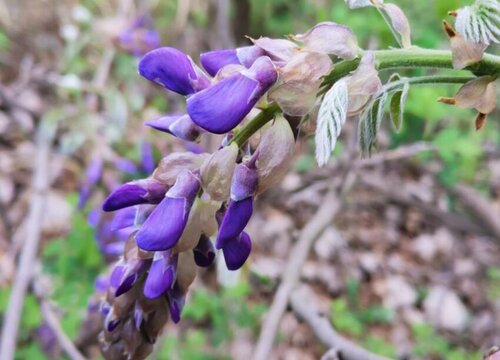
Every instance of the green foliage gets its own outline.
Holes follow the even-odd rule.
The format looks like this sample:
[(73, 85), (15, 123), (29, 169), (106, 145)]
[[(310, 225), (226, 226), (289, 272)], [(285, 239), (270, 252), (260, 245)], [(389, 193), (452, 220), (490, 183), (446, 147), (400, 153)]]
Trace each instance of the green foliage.
[(9, 49), (10, 47), (10, 40), (5, 32), (0, 29), (0, 51), (5, 51)]
[[(218, 296), (203, 289), (194, 290), (191, 299), (185, 306), (182, 317), (185, 322), (193, 321), (198, 327), (193, 326), (186, 332), (176, 336), (168, 335), (162, 341), (163, 345), (158, 358), (164, 360), (176, 358), (188, 360), (200, 360), (231, 359), (222, 351), (224, 343), (231, 340), (235, 331), (239, 329), (258, 330), (259, 321), (266, 308), (264, 304), (248, 304), (248, 298), (251, 288), (245, 283), (241, 283), (233, 287), (222, 289)], [(206, 332), (200, 328), (206, 328), (211, 330)]]
[[(70, 337), (74, 337), (78, 330), (88, 300), (93, 291), (94, 280), (103, 268), (103, 262), (96, 243), (94, 231), (83, 214), (76, 212), (73, 217), (72, 230), (65, 239), (54, 239), (44, 247), (42, 253), (44, 271), (50, 273), (54, 283), (54, 292), (51, 297), (54, 301), (65, 313), (61, 320), (62, 326)], [(71, 203), (76, 204), (76, 196), (74, 193), (69, 199)]]
[(456, 360), (476, 359), (480, 359), (482, 356), (481, 352), (468, 352), (464, 350), (453, 347), (445, 338), (441, 336), (428, 324), (417, 324), (412, 326), (412, 331), (415, 341), (415, 345), (412, 352), (415, 356), (423, 358), (438, 358)]
[(500, 299), (500, 267), (496, 266), (498, 267), (489, 267), (486, 272), (486, 276), (488, 287), (488, 297), (492, 300), (494, 301)]

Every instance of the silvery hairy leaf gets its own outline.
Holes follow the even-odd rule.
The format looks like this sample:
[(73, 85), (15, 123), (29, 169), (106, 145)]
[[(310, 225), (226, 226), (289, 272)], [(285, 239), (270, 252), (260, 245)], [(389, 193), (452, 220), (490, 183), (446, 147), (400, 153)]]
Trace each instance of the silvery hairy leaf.
[(457, 14), (455, 25), (458, 32), (467, 40), (487, 45), (500, 42), (500, 2), (497, 0), (477, 0), (474, 4), (457, 10), (456, 14)]
[(384, 92), (374, 100), (362, 115), (359, 122), (358, 135), (360, 150), (362, 156), (370, 156), (373, 148), (376, 142), (377, 135), (383, 118), (384, 111), (384, 107), (388, 97), (388, 93)]
[(348, 89), (346, 79), (339, 79), (325, 95), (319, 109), (317, 121), (317, 126), (315, 135), (316, 149), (316, 159), (319, 166), (324, 166), (330, 158), (331, 154), (335, 147), (336, 141), (345, 122), (347, 117), (348, 97)]
[[(407, 79), (402, 79), (398, 74), (394, 74), (389, 81), (401, 83), (395, 89), (391, 91), (392, 95), (390, 103), (390, 118), (395, 130), (399, 132), (401, 128), (403, 120), (404, 108), (409, 90), (410, 89), (410, 85)], [(389, 86), (392, 84), (389, 82)]]

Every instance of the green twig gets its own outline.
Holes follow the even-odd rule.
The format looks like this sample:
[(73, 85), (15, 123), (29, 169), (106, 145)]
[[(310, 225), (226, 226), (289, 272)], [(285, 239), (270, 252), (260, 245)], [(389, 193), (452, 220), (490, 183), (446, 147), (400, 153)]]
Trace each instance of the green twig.
[[(448, 69), (453, 70), (452, 59), (452, 55), (450, 51), (420, 49), (383, 50), (373, 51), (375, 58), (375, 65), (378, 70), (409, 68), (427, 68)], [(235, 142), (240, 147), (255, 133), (263, 126), (272, 119), (281, 111), (279, 107), (276, 103), (272, 103), (240, 130), (237, 133), (231, 142)], [(348, 75), (357, 68), (360, 62), (360, 57), (352, 60), (347, 60), (337, 63), (331, 73), (325, 76), (318, 95), (324, 94), (337, 80)], [(485, 54), (482, 60), (476, 64), (465, 68), (477, 76), (484, 75), (500, 76), (500, 56), (489, 54)], [(403, 81), (408, 81), (413, 85), (436, 84), (459, 84), (464, 83), (474, 78), (474, 76), (424, 76), (412, 78)], [(397, 86), (397, 81), (389, 86)]]

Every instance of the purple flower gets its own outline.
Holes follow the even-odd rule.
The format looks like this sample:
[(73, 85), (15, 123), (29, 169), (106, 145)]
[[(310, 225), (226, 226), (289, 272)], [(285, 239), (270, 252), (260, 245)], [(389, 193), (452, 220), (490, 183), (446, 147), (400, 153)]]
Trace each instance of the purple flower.
[(198, 139), (202, 131), (191, 119), (187, 114), (185, 115), (178, 115), (162, 116), (158, 118), (148, 121), (145, 124), (157, 130), (168, 133), (183, 140), (190, 141), (194, 141)]
[(118, 210), (115, 214), (111, 222), (111, 230), (116, 231), (125, 228), (134, 226), (137, 209), (133, 207), (129, 207)]
[(206, 267), (210, 266), (213, 262), (215, 258), (215, 250), (211, 240), (206, 235), (202, 234), (198, 243), (193, 250), (194, 258), (196, 264), (201, 267)]
[(187, 100), (187, 111), (193, 121), (202, 128), (212, 133), (221, 134), (228, 132), (238, 125), (250, 111), (261, 97), (277, 80), (277, 72), (270, 58), (268, 57), (259, 57), (251, 67), (221, 80), (213, 85), (191, 96)]
[(118, 36), (119, 45), (125, 50), (130, 52), (134, 55), (141, 56), (147, 52), (160, 46), (161, 42), (158, 32), (154, 30), (153, 24), (151, 18), (144, 16), (140, 16), (134, 20), (134, 22)]
[(225, 245), (223, 249), (223, 253), (227, 268), (230, 270), (236, 270), (240, 268), (246, 261), (251, 251), (252, 246), (251, 241), (249, 236), (246, 232), (242, 232), (239, 236), (235, 238), (228, 241)]
[(134, 175), (138, 173), (138, 169), (136, 165), (131, 161), (127, 159), (117, 159), (114, 163), (114, 164), (119, 171), (124, 173), (128, 173), (129, 174)]
[(115, 289), (115, 296), (119, 296), (129, 291), (135, 284), (139, 278), (147, 269), (150, 263), (148, 260), (136, 259), (129, 259), (121, 261), (116, 265), (111, 274), (110, 281), (110, 285)]
[(231, 199), (228, 208), (225, 213), (220, 225), (215, 246), (218, 249), (224, 248), (228, 242), (239, 237), (249, 221), (253, 211), (253, 196), (256, 190), (258, 182), (257, 172), (254, 166), (254, 162), (252, 161), (247, 164), (238, 164), (234, 172), (231, 188)]
[(217, 50), (203, 53), (200, 56), (200, 61), (203, 67), (211, 76), (215, 76), (220, 69), (229, 64), (239, 64), (249, 68), (255, 61), (258, 58), (265, 55), (264, 51), (260, 48), (256, 46), (247, 46), (242, 48)]
[(78, 208), (81, 209), (84, 207), (91, 195), (92, 189), (99, 181), (101, 177), (103, 168), (103, 162), (102, 157), (94, 156), (88, 165), (84, 179), (80, 189)]
[(155, 160), (154, 158), (152, 144), (147, 141), (142, 141), (141, 146), (141, 164), (142, 168), (147, 174), (151, 174), (154, 171), (155, 167)]
[(173, 289), (169, 290), (167, 294), (170, 314), (173, 322), (177, 324), (180, 320), (180, 316), (185, 302), (185, 295), (181, 290), (177, 283), (175, 283)]
[(167, 47), (162, 47), (149, 52), (141, 59), (138, 66), (139, 74), (149, 80), (157, 83), (168, 89), (183, 95), (189, 95), (206, 88), (209, 84), (209, 80), (193, 62), (190, 57), (175, 48)]
[(163, 198), (168, 188), (162, 183), (153, 179), (145, 179), (131, 182), (122, 185), (112, 192), (105, 200), (102, 207), (104, 211), (114, 211), (123, 208), (135, 205), (148, 203), (153, 204), (159, 203)]
[(162, 295), (173, 286), (176, 276), (176, 271), (178, 259), (178, 254), (173, 255), (171, 251), (160, 251), (155, 253), (154, 258), (144, 285), (144, 294), (147, 298), (152, 299), (156, 298)]
[(194, 201), (200, 188), (200, 179), (189, 170), (183, 170), (179, 175), (173, 187), (166, 193), (165, 197), (157, 206), (146, 220), (136, 236), (137, 245), (144, 250), (153, 251), (162, 251), (167, 250), (175, 246), (182, 234), (187, 223), (190, 211)]

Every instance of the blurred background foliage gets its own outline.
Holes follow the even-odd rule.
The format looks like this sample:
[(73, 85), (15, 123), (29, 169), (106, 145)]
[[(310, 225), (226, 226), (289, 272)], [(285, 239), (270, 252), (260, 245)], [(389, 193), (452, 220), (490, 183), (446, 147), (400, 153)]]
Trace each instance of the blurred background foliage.
[[(68, 130), (68, 135), (58, 141), (60, 152), (69, 155), (91, 149), (102, 136), (120, 157), (139, 161), (139, 140), (148, 139), (158, 146), (155, 150), (156, 160), (166, 150), (159, 139), (142, 129), (142, 121), (147, 118), (143, 111), (146, 101), (143, 81), (136, 75), (136, 58), (119, 50), (115, 55), (114, 65), (105, 86), (98, 91), (105, 93), (102, 106), (107, 115), (105, 122), (88, 108), (84, 91), (95, 74), (100, 58), (113, 46), (94, 31), (94, 20), (114, 13), (113, 2), (97, 0), (83, 0), (69, 8), (67, 21), (77, 28), (77, 36), (61, 33), (64, 44), (59, 55), (47, 55), (55, 59), (60, 74), (58, 92), (63, 102), (74, 104), (75, 108), (59, 126)], [(491, 143), (497, 146), (500, 142), (499, 121), (489, 121), (482, 132), (474, 132), (472, 111), (460, 110), (437, 103), (436, 99), (441, 96), (453, 96), (458, 86), (412, 88), (407, 104), (403, 131), (384, 140), (392, 148), (423, 139), (435, 144), (444, 165), (439, 171), (439, 178), (445, 184), (452, 184), (458, 181), (481, 182), (487, 175), (478, 168), (485, 144)], [(263, 300), (253, 295), (246, 273), (238, 286), (215, 291), (197, 287), (186, 306), (180, 330), (169, 327), (163, 339), (163, 346), (153, 355), (158, 359), (181, 359), (192, 360), (225, 359), (225, 344), (231, 341), (234, 329), (245, 331), (254, 337), (267, 306)], [(241, 35), (278, 37), (304, 31), (319, 21), (333, 21), (351, 26), (363, 48), (387, 48), (396, 45), (387, 27), (374, 9), (348, 10), (343, 0), (237, 0), (229, 10), (235, 39), (239, 45), (248, 42)], [(76, 338), (96, 276), (105, 269), (106, 265), (94, 240), (94, 229), (88, 224), (85, 213), (75, 212), (69, 234), (44, 244), (41, 256), (45, 271), (51, 275), (53, 292), (51, 298), (63, 312), (61, 323), (68, 336)], [(389, 356), (396, 356), (395, 345), (369, 332), (368, 328), (390, 326), (394, 316), (389, 310), (379, 306), (363, 307), (358, 303), (359, 284), (353, 279), (346, 294), (331, 301), (331, 320), (338, 330), (348, 335), (370, 350)], [(174, 29), (181, 0), (152, 0), (150, 4), (151, 14), (164, 44), (189, 43), (187, 50), (194, 55), (211, 47), (209, 39), (201, 36), (212, 28), (213, 15), (200, 0), (192, 7), (184, 29)], [(406, 13), (412, 25), (414, 45), (442, 49), (448, 46), (440, 24), (448, 11), (470, 3), (466, 0), (395, 0)], [(414, 355), (424, 359), (479, 359), (481, 355), (456, 346), (440, 335), (428, 324), (413, 327)], [(24, 305), (18, 359), (46, 359), (35, 331), (43, 325), (37, 301), (31, 294)], [(176, 110), (177, 104), (165, 98), (163, 93), (158, 92), (149, 99), (149, 107), (161, 112)], [(17, 45), (5, 29), (0, 31), (0, 52), (16, 51)], [(313, 167), (311, 146), (308, 153), (302, 155), (295, 166), (297, 171), (306, 171)], [(492, 268), (488, 275), (491, 280), (491, 297), (500, 297), (498, 286), (499, 268)], [(4, 311), (10, 288), (0, 289), (0, 309)], [(76, 193), (71, 193), (67, 200), (76, 209)], [(138, 176), (126, 175), (118, 180), (125, 181)], [(425, 154), (419, 158), (423, 163), (429, 160)]]

